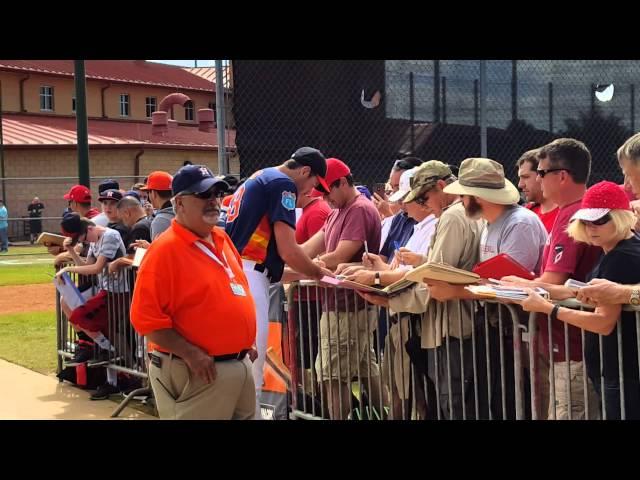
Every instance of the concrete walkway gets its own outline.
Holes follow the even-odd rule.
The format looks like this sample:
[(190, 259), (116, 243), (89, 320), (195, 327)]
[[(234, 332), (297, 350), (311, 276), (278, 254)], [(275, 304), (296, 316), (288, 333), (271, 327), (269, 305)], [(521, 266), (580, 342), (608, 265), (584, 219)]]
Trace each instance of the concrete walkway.
[[(77, 388), (66, 382), (60, 383), (55, 376), (47, 376), (0, 359), (0, 377), (3, 393), (0, 397), (0, 419), (7, 420), (62, 419), (85, 420), (107, 420), (118, 405), (114, 402), (106, 400), (100, 401), (93, 401), (89, 400), (90, 392)], [(155, 419), (155, 418), (127, 407), (120, 415), (118, 419)]]

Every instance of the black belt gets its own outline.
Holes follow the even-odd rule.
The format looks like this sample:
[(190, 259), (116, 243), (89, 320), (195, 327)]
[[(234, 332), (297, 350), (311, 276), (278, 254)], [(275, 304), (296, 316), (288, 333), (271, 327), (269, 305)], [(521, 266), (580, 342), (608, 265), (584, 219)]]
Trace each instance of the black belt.
[[(211, 358), (218, 362), (221, 362), (233, 360), (243, 360), (249, 351), (249, 349), (245, 349), (237, 353), (233, 353), (229, 354), (213, 356)], [(161, 353), (166, 355), (170, 355), (175, 358), (182, 360), (182, 358), (175, 354), (171, 354), (164, 352), (159, 351), (158, 353)], [(152, 351), (152, 353), (148, 353), (149, 359), (153, 361), (153, 353), (157, 353)]]
[(257, 272), (263, 273), (265, 272), (266, 268), (265, 264), (260, 264), (256, 263), (254, 266), (254, 270), (259, 271)]

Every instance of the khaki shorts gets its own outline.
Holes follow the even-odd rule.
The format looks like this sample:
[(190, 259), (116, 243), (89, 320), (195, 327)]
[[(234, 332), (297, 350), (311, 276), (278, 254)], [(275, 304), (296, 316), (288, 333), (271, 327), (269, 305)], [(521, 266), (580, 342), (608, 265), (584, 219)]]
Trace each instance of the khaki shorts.
[(402, 316), (399, 322), (394, 323), (390, 323), (389, 331), (385, 343), (385, 351), (382, 364), (383, 378), (384, 383), (389, 384), (389, 389), (395, 397), (396, 394), (401, 400), (409, 400), (410, 382), (411, 382), (410, 371), (410, 358), (406, 351), (405, 344), (409, 336), (409, 316)]
[(377, 328), (377, 321), (378, 317), (376, 309), (372, 308), (351, 312), (330, 312), (323, 312), (320, 321), (319, 344), (320, 344), (319, 353), (316, 358), (315, 367), (318, 381), (339, 380), (346, 382), (357, 376), (364, 377), (379, 377), (379, 370), (373, 346), (374, 333)]
[[(569, 393), (567, 387), (567, 362), (558, 362), (554, 364), (555, 390), (555, 402), (550, 393), (549, 413), (548, 419), (553, 419), (553, 409), (555, 403), (556, 415), (557, 420), (569, 420)], [(571, 405), (571, 420), (583, 420), (587, 419), (585, 402), (584, 387), (584, 377), (585, 375), (584, 362), (570, 361), (570, 383)], [(586, 378), (587, 388), (587, 396), (589, 411), (588, 420), (595, 420), (600, 419), (599, 402), (598, 398), (589, 378)], [(549, 368), (549, 374), (550, 382), (552, 381), (551, 372)]]

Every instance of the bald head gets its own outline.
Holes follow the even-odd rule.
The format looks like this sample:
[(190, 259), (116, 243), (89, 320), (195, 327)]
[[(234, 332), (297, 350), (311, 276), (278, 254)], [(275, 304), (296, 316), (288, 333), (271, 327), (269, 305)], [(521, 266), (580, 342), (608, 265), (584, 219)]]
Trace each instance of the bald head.
[(145, 212), (140, 203), (137, 199), (131, 196), (125, 196), (117, 203), (118, 215), (124, 224), (130, 227), (134, 225), (137, 221), (146, 216)]

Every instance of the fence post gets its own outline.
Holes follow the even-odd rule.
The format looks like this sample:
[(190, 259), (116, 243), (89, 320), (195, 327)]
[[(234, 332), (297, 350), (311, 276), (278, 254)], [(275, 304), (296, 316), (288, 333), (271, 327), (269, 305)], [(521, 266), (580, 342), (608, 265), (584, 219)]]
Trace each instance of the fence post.
[(2, 113), (3, 109), (2, 104), (2, 83), (0, 80), (0, 178), (2, 178), (2, 199), (4, 204), (6, 205), (6, 195), (5, 172), (4, 146), (3, 139), (3, 117)]
[(442, 123), (445, 124), (447, 123), (447, 119), (446, 100), (446, 77), (443, 76), (441, 79), (442, 83)]
[(223, 175), (227, 175), (225, 136), (225, 121), (224, 110), (225, 106), (224, 97), (224, 84), (222, 66), (222, 60), (215, 60), (216, 82), (216, 124), (218, 151), (218, 174)]
[(414, 155), (415, 153), (415, 108), (414, 85), (414, 76), (413, 72), (409, 72), (409, 90), (410, 110), (411, 132), (411, 144), (411, 154)]
[(440, 60), (434, 60), (434, 73), (433, 78), (434, 86), (433, 109), (433, 119), (434, 123), (440, 123)]
[(76, 114), (77, 136), (78, 160), (78, 171), (79, 183), (90, 188), (89, 152), (88, 143), (88, 125), (86, 103), (86, 85), (84, 60), (74, 60), (74, 74), (76, 97)]
[(487, 83), (486, 74), (486, 60), (480, 60), (480, 124), (481, 156), (487, 158), (487, 132), (486, 109), (486, 92), (487, 88), (486, 81)]
[(553, 100), (553, 83), (549, 81), (548, 86), (548, 91), (549, 113), (549, 133), (553, 133)]
[(512, 67), (511, 90), (511, 100), (512, 106), (511, 104), (512, 114), (512, 121), (518, 120), (518, 114), (517, 110), (518, 106), (518, 95), (517, 72), (517, 60), (512, 60)]
[(478, 83), (479, 83), (477, 79), (474, 79), (473, 84), (474, 107), (474, 126), (478, 126), (479, 122), (479, 87)]
[(630, 113), (631, 121), (630, 123), (632, 132), (635, 132), (635, 84), (631, 84), (630, 87)]

